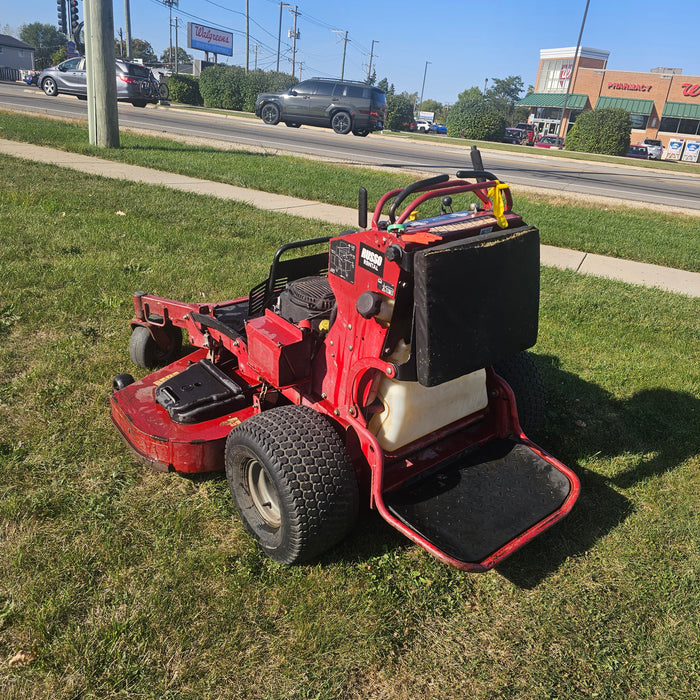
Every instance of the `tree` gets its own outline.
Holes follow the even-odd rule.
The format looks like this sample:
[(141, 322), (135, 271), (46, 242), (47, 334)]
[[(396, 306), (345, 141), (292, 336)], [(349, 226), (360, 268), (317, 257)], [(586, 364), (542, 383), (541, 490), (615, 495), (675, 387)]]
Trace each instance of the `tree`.
[(574, 125), (566, 137), (566, 149), (585, 152), (612, 155), (624, 155), (630, 145), (631, 129), (632, 125), (629, 113), (625, 110), (620, 108), (605, 108), (591, 110), (584, 112), (578, 116)]
[(446, 124), (448, 136), (462, 136), (469, 139), (480, 140), (500, 141), (504, 136), (506, 124), (504, 117), (492, 107), (482, 101), (467, 103), (459, 100), (449, 111)]
[(464, 91), (458, 95), (457, 102), (461, 102), (465, 104), (469, 104), (482, 101), (484, 99), (484, 95), (479, 88), (474, 86)]
[(178, 64), (189, 64), (193, 63), (193, 57), (185, 51), (182, 47), (178, 47), (176, 52), (173, 46), (172, 56), (169, 47), (161, 54), (160, 61), (163, 63), (174, 64), (174, 57), (177, 57)]
[(385, 128), (392, 130), (407, 130), (413, 120), (414, 104), (405, 94), (399, 95), (391, 94), (387, 94), (387, 115), (385, 124)]
[[(136, 38), (132, 38), (131, 42), (132, 48), (132, 52), (131, 59), (138, 59), (147, 64), (159, 63), (157, 57), (150, 43), (144, 40)], [(115, 37), (115, 52), (116, 56), (122, 56), (121, 41)], [(125, 41), (124, 43), (123, 52), (125, 57), (127, 49)]]
[[(485, 95), (485, 101), (489, 104), (503, 116), (507, 123), (517, 123), (515, 115), (517, 110), (516, 103), (524, 89), (524, 85), (521, 76), (510, 76), (504, 79), (492, 78), (492, 87), (488, 89)], [(522, 113), (527, 116), (527, 109)]]
[(68, 58), (67, 46), (62, 46), (56, 51), (51, 55), (50, 60), (51, 65), (57, 65), (65, 60), (69, 59)]
[(66, 36), (62, 33), (53, 25), (36, 22), (26, 25), (21, 25), (19, 35), (20, 40), (35, 49), (35, 63), (37, 69), (42, 69), (51, 65), (51, 55), (66, 43)]
[(443, 113), (444, 109), (443, 105), (439, 102), (435, 100), (431, 99), (426, 99), (422, 101), (421, 110), (423, 112), (432, 112), (434, 115), (434, 122), (440, 122), (444, 121), (444, 117)]
[(393, 84), (390, 86), (387, 78), (385, 77), (380, 80), (377, 84), (379, 88), (384, 90), (387, 95), (394, 94), (394, 88)]

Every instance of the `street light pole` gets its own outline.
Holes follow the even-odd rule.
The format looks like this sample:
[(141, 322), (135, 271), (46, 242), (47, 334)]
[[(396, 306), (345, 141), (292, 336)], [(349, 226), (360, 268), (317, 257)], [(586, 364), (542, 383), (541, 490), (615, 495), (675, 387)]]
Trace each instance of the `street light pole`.
[(574, 69), (575, 69), (580, 49), (581, 41), (588, 10), (589, 6), (590, 0), (586, 0), (586, 5), (581, 25), (571, 71), (568, 82), (564, 102), (562, 109), (558, 133), (558, 137), (561, 137), (565, 112), (567, 107), (568, 100), (571, 90), (574, 74)]
[(425, 64), (423, 80), (421, 91), (420, 101), (418, 110), (420, 114), (422, 104), (427, 70), (428, 65), (432, 62), (426, 60)]

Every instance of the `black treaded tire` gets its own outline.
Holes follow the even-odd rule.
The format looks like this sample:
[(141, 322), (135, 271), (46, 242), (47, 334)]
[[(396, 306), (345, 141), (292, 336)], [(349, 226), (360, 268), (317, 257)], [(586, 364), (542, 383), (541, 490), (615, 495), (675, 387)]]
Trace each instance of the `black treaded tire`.
[(370, 129), (353, 129), (352, 131), (353, 135), (361, 137), (365, 137), (370, 133)]
[(342, 135), (347, 134), (352, 130), (352, 119), (349, 113), (345, 111), (338, 111), (333, 116), (331, 120), (331, 126), (334, 132)]
[(113, 378), (112, 386), (113, 392), (119, 391), (135, 382), (134, 378), (131, 374), (125, 373), (117, 375)]
[(182, 347), (182, 329), (168, 324), (164, 328), (169, 341), (168, 349), (162, 349), (153, 338), (149, 330), (144, 326), (137, 326), (133, 329), (129, 345), (129, 353), (132, 361), (136, 366), (146, 369), (151, 369), (165, 366), (176, 359)]
[(225, 455), (226, 476), (233, 499), (245, 529), (255, 538), (269, 557), (280, 564), (298, 564), (317, 557), (341, 540), (352, 528), (357, 518), (359, 497), (356, 475), (344, 444), (329, 418), (308, 407), (292, 405), (274, 408), (254, 416), (237, 426), (228, 436)]
[(275, 125), (279, 123), (281, 116), (279, 107), (274, 103), (267, 103), (263, 105), (261, 112), (261, 117), (264, 123), (271, 125)]
[(525, 434), (535, 433), (542, 428), (545, 419), (546, 399), (545, 388), (541, 375), (529, 353), (521, 352), (495, 365), (494, 369), (510, 386), (515, 396), (519, 420), (522, 429)]

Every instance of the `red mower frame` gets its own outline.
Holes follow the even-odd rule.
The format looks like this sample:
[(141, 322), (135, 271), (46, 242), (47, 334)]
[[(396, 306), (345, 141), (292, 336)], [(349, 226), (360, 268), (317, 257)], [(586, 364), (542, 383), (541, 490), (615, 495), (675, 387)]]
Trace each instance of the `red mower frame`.
[[(445, 563), (466, 571), (486, 571), (566, 515), (580, 494), (576, 474), (529, 439), (522, 428), (518, 407), (539, 406), (541, 385), (532, 360), (523, 352), (536, 341), (539, 280), (539, 233), (513, 211), (509, 187), (481, 168), (432, 178), (386, 193), (379, 201), (368, 229), (366, 195), (361, 189), (359, 229), (336, 236), (292, 243), (277, 250), (268, 278), (246, 296), (213, 304), (186, 303), (136, 291), (130, 355), (138, 366), (158, 369), (137, 381), (129, 373), (115, 376), (111, 398), (112, 421), (137, 456), (156, 469), (191, 474), (225, 469), (241, 522), (270, 556), (281, 563), (300, 563), (322, 554), (352, 530), (362, 493), (388, 523)], [(452, 211), (453, 198), (473, 194), (474, 202), (462, 211)], [(439, 199), (440, 213), (421, 220), (417, 212)], [(183, 328), (194, 350), (180, 358)]]

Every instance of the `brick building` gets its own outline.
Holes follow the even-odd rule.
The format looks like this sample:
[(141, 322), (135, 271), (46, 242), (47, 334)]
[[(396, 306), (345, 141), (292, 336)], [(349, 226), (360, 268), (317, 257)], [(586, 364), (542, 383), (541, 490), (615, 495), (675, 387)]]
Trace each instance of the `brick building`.
[(670, 139), (700, 140), (700, 76), (684, 76), (679, 68), (657, 68), (647, 72), (607, 70), (609, 51), (581, 47), (575, 60), (576, 48), (566, 48), (541, 50), (535, 90), (518, 103), (530, 108), (530, 119), (545, 133), (559, 133), (564, 106), (562, 135), (566, 133), (582, 111), (596, 108), (615, 107), (626, 109), (630, 114), (632, 122), (632, 142), (636, 143), (647, 137), (660, 139), (666, 148)]

